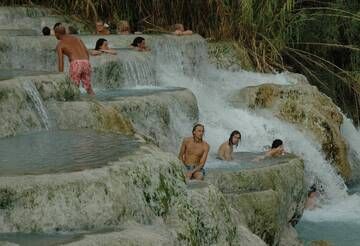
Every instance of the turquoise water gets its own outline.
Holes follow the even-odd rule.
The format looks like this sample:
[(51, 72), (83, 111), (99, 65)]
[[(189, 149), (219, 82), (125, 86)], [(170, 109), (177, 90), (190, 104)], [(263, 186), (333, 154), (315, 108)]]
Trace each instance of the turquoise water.
[(102, 90), (96, 91), (96, 98), (101, 101), (113, 101), (117, 99), (118, 98), (134, 96), (145, 96), (152, 95), (163, 92), (169, 92), (185, 90), (184, 88), (174, 87), (162, 87), (152, 88), (148, 87), (150, 88), (136, 88), (126, 89), (124, 88), (120, 89)]
[(129, 154), (138, 148), (138, 144), (136, 140), (127, 136), (117, 134), (98, 132), (90, 130), (85, 130), (81, 130), (57, 131), (45, 131), (5, 138), (0, 138), (0, 175), (5, 176), (29, 174), (36, 174), (60, 172), (68, 172), (104, 166), (110, 161), (114, 161), (121, 157)]
[(257, 161), (253, 160), (256, 158), (265, 154), (264, 152), (234, 152), (232, 161), (223, 161), (215, 158), (215, 156), (211, 156), (207, 162), (205, 168), (210, 169), (214, 168), (215, 169), (220, 169), (224, 171), (234, 171), (243, 169), (247, 169), (260, 168), (274, 165), (278, 165), (282, 163), (287, 163), (290, 158), (294, 158), (294, 156), (290, 154), (286, 154), (282, 156), (276, 157), (270, 157)]
[(14, 78), (20, 76), (32, 76), (41, 75), (50, 74), (50, 72), (39, 71), (35, 71), (18, 69), (0, 69), (0, 81), (2, 80), (6, 80)]
[[(343, 221), (339, 220), (335, 221), (311, 221), (301, 220), (296, 226), (300, 239), (304, 241), (305, 246), (310, 245), (310, 241), (315, 240), (325, 240), (331, 242), (333, 246), (360, 246), (360, 221), (349, 221), (345, 219)], [(360, 183), (349, 188), (349, 194), (360, 194)], [(350, 208), (342, 208), (345, 209), (352, 209)], [(349, 213), (352, 211), (348, 211)]]
[(1, 241), (5, 241), (17, 244), (21, 246), (52, 246), (61, 245), (69, 243), (80, 240), (86, 235), (91, 235), (95, 234), (112, 232), (121, 230), (116, 230), (109, 228), (110, 229), (105, 229), (93, 231), (76, 232), (56, 233), (48, 233), (50, 234), (42, 233), (0, 233), (0, 244), (2, 246)]
[(305, 245), (310, 245), (310, 241), (315, 240), (325, 240), (331, 242), (333, 246), (360, 246), (360, 224), (356, 223), (348, 222), (343, 222), (339, 221), (331, 222), (327, 221), (323, 222), (317, 222), (301, 221), (296, 227), (299, 234), (299, 238), (305, 242)]
[(38, 36), (42, 33), (39, 31), (37, 31), (33, 29), (0, 29), (0, 36)]

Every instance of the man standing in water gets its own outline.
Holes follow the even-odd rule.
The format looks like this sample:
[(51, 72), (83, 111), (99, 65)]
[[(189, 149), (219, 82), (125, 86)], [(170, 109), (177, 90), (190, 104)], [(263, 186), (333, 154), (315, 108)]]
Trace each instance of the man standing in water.
[(81, 81), (87, 93), (91, 95), (95, 95), (92, 88), (91, 81), (91, 68), (89, 60), (89, 54), (87, 49), (82, 41), (78, 38), (74, 36), (66, 34), (66, 30), (64, 26), (59, 23), (57, 23), (54, 28), (55, 34), (56, 37), (59, 41), (56, 48), (57, 52), (58, 60), (58, 68), (59, 72), (64, 72), (64, 55), (66, 55), (70, 62), (70, 67), (69, 72), (71, 80), (79, 87)]
[(232, 157), (233, 151), (233, 147), (234, 145), (237, 147), (241, 139), (241, 135), (239, 131), (235, 130), (230, 134), (229, 140), (225, 142), (221, 145), (220, 146), (218, 150), (218, 158), (222, 159), (220, 160), (224, 160), (228, 161), (233, 160), (233, 155)]
[(190, 179), (203, 180), (205, 174), (204, 167), (209, 151), (209, 145), (203, 140), (204, 130), (204, 126), (201, 124), (196, 124), (193, 128), (192, 132), (193, 136), (184, 139), (181, 146), (179, 154), (179, 158), (185, 166), (187, 170), (186, 177)]

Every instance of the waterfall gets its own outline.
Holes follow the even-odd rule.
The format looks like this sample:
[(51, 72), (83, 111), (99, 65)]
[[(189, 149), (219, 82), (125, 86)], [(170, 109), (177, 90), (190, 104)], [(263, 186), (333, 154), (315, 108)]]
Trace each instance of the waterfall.
[[(156, 47), (157, 56), (157, 79), (160, 85), (186, 87), (194, 93), (198, 101), (200, 113), (200, 122), (205, 125), (205, 139), (211, 146), (211, 154), (206, 165), (211, 168), (221, 164), (213, 157), (219, 145), (226, 140), (231, 132), (237, 128), (243, 135), (238, 151), (260, 152), (276, 138), (280, 138), (284, 141), (286, 150), (299, 156), (304, 159), (307, 183), (310, 185), (315, 182), (321, 184), (330, 200), (340, 200), (347, 196), (345, 183), (325, 158), (320, 145), (312, 140), (304, 133), (300, 131), (290, 124), (281, 121), (271, 115), (267, 117), (261, 116), (247, 110), (231, 106), (227, 99), (232, 92), (248, 86), (253, 86), (265, 83), (290, 84), (294, 79), (286, 74), (263, 74), (248, 72), (231, 72), (217, 69), (208, 63), (206, 54), (207, 50), (206, 43), (198, 44), (192, 47), (186, 44), (181, 45), (177, 42), (167, 42)], [(191, 131), (189, 122), (185, 123), (184, 119), (180, 119), (176, 125), (179, 132), (186, 132), (190, 135)], [(191, 53), (201, 54), (198, 58), (184, 56)], [(190, 70), (186, 68), (191, 66), (197, 66)]]
[(50, 123), (48, 114), (40, 95), (37, 89), (32, 81), (26, 80), (24, 83), (24, 88), (32, 102), (43, 124), (43, 126), (47, 131), (50, 127)]
[(156, 86), (155, 74), (155, 70), (153, 65), (152, 56), (147, 55), (145, 56), (126, 57), (128, 58), (122, 61), (124, 68), (125, 84), (127, 87), (142, 86)]

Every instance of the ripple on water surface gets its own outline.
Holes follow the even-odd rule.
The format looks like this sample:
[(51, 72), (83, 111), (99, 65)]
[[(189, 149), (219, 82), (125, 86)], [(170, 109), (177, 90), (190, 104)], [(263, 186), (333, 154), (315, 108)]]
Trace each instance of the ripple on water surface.
[(98, 132), (89, 130), (75, 130), (63, 131), (58, 130), (54, 131), (45, 131), (5, 138), (0, 138), (0, 175), (5, 176), (66, 172), (76, 171), (90, 168), (94, 168), (104, 166), (110, 161), (114, 161), (121, 157), (129, 154), (138, 148), (138, 142), (133, 138), (128, 136), (111, 133)]

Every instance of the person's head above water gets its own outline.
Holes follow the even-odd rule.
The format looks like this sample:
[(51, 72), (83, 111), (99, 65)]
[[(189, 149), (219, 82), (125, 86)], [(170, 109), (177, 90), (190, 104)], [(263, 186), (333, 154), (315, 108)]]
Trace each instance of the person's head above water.
[(228, 142), (228, 143), (230, 146), (235, 145), (237, 147), (241, 139), (241, 133), (239, 131), (235, 130), (230, 134), (230, 136)]
[(202, 140), (204, 133), (204, 125), (203, 125), (199, 123), (198, 123), (196, 124), (195, 124), (192, 130), (193, 137), (195, 141), (202, 141)]
[(117, 30), (118, 34), (130, 34), (130, 30), (131, 32), (129, 22), (125, 20), (121, 20), (121, 22), (120, 20), (117, 26)]
[(55, 35), (57, 39), (61, 39), (62, 36), (66, 34), (66, 30), (64, 26), (60, 24), (55, 27), (54, 29)]
[(318, 192), (315, 184), (313, 184), (310, 188), (308, 192), (308, 197), (318, 194), (316, 193)]
[(174, 25), (174, 27), (175, 31), (179, 31), (184, 32), (185, 30), (183, 24), (178, 23)]
[(271, 148), (274, 149), (279, 147), (283, 145), (283, 141), (279, 139), (275, 139), (272, 143), (272, 144)]
[(62, 23), (60, 22), (58, 22), (54, 24), (53, 28), (54, 32), (56, 28), (62, 25)]
[(283, 141), (279, 139), (275, 139), (272, 144), (271, 149), (271, 156), (279, 156), (284, 154), (284, 150)]
[(106, 49), (104, 50), (109, 49), (108, 47), (108, 43), (106, 39), (102, 38), (101, 38), (99, 39), (98, 39), (95, 46), (95, 50)]
[(49, 27), (47, 26), (45, 26), (42, 30), (43, 35), (45, 36), (49, 36), (51, 33), (51, 31)]
[(142, 48), (140, 47), (143, 45), (145, 45), (145, 39), (142, 37), (136, 37), (133, 41), (131, 45), (131, 46), (136, 47)]

